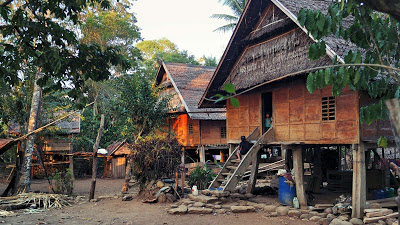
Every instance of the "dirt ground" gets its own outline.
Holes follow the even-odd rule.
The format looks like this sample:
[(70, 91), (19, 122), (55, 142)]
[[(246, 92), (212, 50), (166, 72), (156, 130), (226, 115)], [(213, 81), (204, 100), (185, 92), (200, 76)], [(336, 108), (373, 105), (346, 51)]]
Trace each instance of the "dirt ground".
[[(177, 215), (171, 215), (167, 213), (170, 204), (154, 204), (142, 203), (141, 200), (136, 198), (131, 201), (121, 201), (121, 198), (114, 198), (110, 199), (104, 199), (97, 202), (81, 202), (65, 208), (48, 210), (32, 214), (24, 214), (24, 211), (15, 211), (19, 216), (0, 218), (0, 223), (5, 224), (82, 224), (159, 224), (165, 225), (176, 224), (206, 225), (211, 224), (277, 224), (288, 224), (305, 225), (314, 223), (286, 217), (264, 217), (265, 213), (261, 212), (256, 213), (230, 214), (219, 214), (197, 215), (193, 214)], [(96, 187), (96, 197), (103, 196), (118, 195), (122, 186), (123, 179), (98, 179)], [(77, 179), (74, 184), (74, 193), (77, 195), (88, 195), (90, 187), (90, 179)], [(46, 180), (33, 180), (32, 187), (32, 191), (48, 191), (48, 185)], [(7, 186), (6, 182), (0, 181), (0, 193), (2, 193)], [(272, 198), (271, 201), (276, 201)]]

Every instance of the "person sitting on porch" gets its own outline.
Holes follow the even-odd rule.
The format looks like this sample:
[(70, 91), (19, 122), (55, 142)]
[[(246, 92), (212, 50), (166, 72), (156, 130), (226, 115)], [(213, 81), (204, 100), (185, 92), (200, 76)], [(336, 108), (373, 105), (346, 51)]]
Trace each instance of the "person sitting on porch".
[(237, 154), (238, 159), (241, 160), (241, 155), (246, 155), (250, 148), (250, 143), (246, 140), (245, 136), (241, 136), (241, 141), (239, 145), (238, 151), (236, 152)]
[(266, 113), (265, 119), (265, 123), (266, 131), (268, 131), (272, 126), (272, 116), (271, 118), (269, 113)]

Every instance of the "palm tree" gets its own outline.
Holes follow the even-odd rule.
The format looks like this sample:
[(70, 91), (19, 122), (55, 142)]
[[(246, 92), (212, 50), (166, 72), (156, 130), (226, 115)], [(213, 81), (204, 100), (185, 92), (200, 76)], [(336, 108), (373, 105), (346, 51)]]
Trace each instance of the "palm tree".
[(234, 15), (222, 14), (214, 14), (210, 17), (213, 18), (225, 20), (229, 23), (214, 30), (215, 31), (219, 31), (226, 32), (234, 30), (241, 15), (248, 1), (249, 0), (219, 0), (219, 3), (223, 1), (223, 5), (225, 5), (231, 8), (233, 12)]

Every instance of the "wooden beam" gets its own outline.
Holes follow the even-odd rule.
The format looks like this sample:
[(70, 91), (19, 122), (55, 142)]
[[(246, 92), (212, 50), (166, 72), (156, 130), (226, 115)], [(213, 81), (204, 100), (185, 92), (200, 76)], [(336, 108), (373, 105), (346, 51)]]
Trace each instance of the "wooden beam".
[(261, 157), (260, 151), (259, 149), (255, 155), (254, 155), (252, 163), (251, 173), (246, 192), (249, 193), (253, 193), (254, 191), (257, 179), (259, 164)]
[(353, 151), (353, 175), (352, 198), (352, 218), (363, 218), (363, 210), (365, 209), (366, 199), (366, 171), (365, 158), (364, 143), (361, 142), (360, 144), (356, 144), (352, 145)]
[(303, 172), (304, 166), (303, 168), (302, 150), (302, 146), (300, 145), (296, 145), (293, 150), (293, 165), (295, 177), (296, 188), (296, 192), (298, 200), (299, 200), (300, 206), (305, 207), (307, 207), (307, 201), (304, 186)]

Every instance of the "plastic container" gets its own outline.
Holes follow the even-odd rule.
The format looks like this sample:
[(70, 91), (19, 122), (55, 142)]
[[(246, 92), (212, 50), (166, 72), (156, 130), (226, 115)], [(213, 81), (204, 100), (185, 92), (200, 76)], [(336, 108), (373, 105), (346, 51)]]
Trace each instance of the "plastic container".
[(385, 193), (383, 189), (379, 190), (378, 191), (378, 199), (384, 199), (385, 194), (383, 193)]
[(378, 192), (378, 190), (373, 190), (373, 200), (375, 200), (379, 199)]
[(389, 198), (389, 189), (387, 186), (384, 190), (384, 198)]
[(293, 200), (293, 207), (297, 209), (299, 209), (300, 208), (299, 201), (297, 197), (294, 197)]
[(296, 189), (295, 185), (292, 185), (292, 188), (289, 184), (285, 183), (285, 179), (286, 180), (284, 177), (280, 176), (279, 179), (279, 200), (282, 204), (290, 206), (292, 206), (293, 202), (293, 198), (296, 197)]
[(389, 191), (389, 197), (394, 197), (395, 196), (394, 193), (394, 188), (390, 188)]
[(198, 189), (196, 185), (195, 184), (192, 188), (192, 194), (196, 196), (198, 195)]

